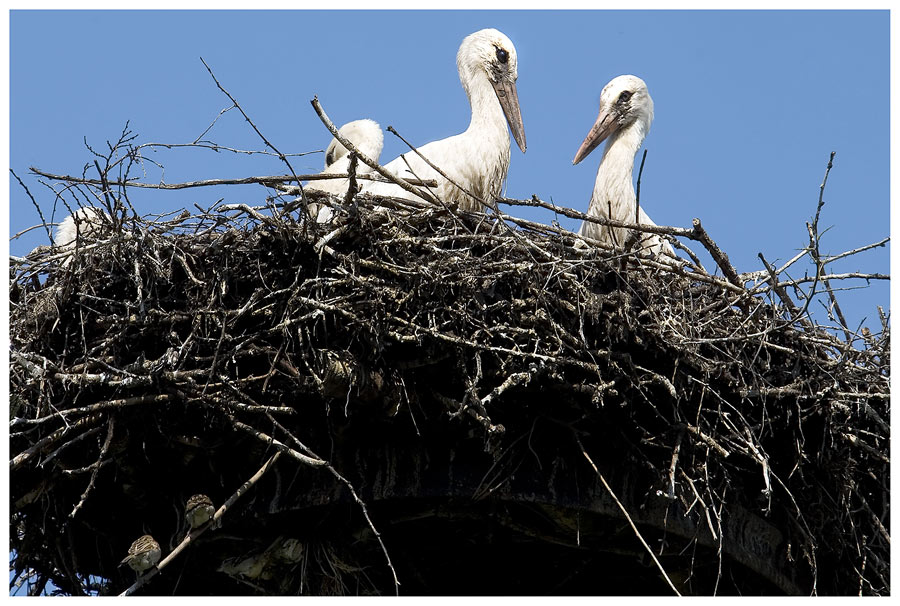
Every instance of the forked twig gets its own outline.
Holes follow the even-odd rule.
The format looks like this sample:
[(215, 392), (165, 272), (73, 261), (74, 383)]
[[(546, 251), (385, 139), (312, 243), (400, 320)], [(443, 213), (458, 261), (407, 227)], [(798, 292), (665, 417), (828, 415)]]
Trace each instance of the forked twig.
[[(261, 132), (256, 126), (237, 101), (220, 83), (207, 63), (200, 57), (201, 61), (206, 68), (213, 79), (216, 85), (229, 99), (240, 112), (244, 118), (261, 139), (266, 146), (273, 150), (278, 156), (281, 161), (285, 163), (294, 178), (299, 182), (297, 178), (296, 173), (286, 155), (279, 151)], [(305, 196), (304, 198), (304, 204), (306, 204)]]

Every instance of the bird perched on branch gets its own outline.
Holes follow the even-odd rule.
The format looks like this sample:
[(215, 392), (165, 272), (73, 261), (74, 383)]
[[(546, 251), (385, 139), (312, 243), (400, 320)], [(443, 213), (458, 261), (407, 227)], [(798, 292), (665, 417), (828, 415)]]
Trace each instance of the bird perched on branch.
[[(435, 179), (439, 185), (433, 191), (444, 202), (457, 204), (464, 210), (482, 210), (482, 202), (489, 203), (500, 194), (507, 175), (510, 159), (510, 143), (507, 123), (520, 149), (525, 153), (526, 143), (516, 85), (517, 75), (517, 57), (515, 48), (507, 36), (495, 29), (483, 29), (467, 36), (459, 47), (457, 63), (460, 80), (469, 100), (472, 112), (470, 125), (463, 133), (418, 147), (419, 153), (444, 172), (455, 185), (432, 168), (414, 151), (407, 152), (386, 165), (386, 169), (402, 178)], [(394, 184), (372, 183), (364, 185), (363, 191), (378, 195), (415, 199), (415, 195)]]
[[(603, 140), (607, 141), (599, 167), (587, 214), (594, 217), (639, 224), (656, 225), (642, 208), (638, 209), (633, 181), (634, 158), (650, 128), (653, 117), (653, 101), (643, 80), (633, 75), (622, 75), (611, 80), (601, 91), (599, 115), (574, 157), (573, 164), (577, 164), (593, 151)], [(579, 234), (620, 246), (625, 244), (629, 230), (584, 222), (579, 230)], [(644, 233), (639, 247), (656, 254), (665, 251), (674, 255), (671, 245), (655, 234)], [(639, 215), (636, 219), (636, 209)]]
[(206, 494), (197, 494), (190, 497), (187, 501), (185, 511), (185, 516), (191, 529), (196, 529), (207, 523), (213, 517), (215, 510), (212, 501)]
[[(382, 130), (378, 123), (368, 118), (345, 123), (339, 130), (340, 135), (347, 139), (363, 154), (378, 162), (383, 146), (384, 138)], [(325, 161), (325, 169), (319, 174), (332, 174), (347, 173), (349, 169), (351, 160), (349, 150), (334, 137), (326, 150)], [(312, 190), (342, 195), (346, 193), (349, 186), (349, 179), (328, 179), (322, 180), (310, 181), (306, 187), (307, 191)], [(329, 221), (333, 215), (332, 209), (323, 205), (315, 205), (310, 214), (319, 222)], [(365, 174), (371, 172), (372, 168), (361, 162), (357, 162), (356, 174)]]
[(132, 543), (128, 551), (128, 555), (120, 562), (119, 566), (126, 564), (137, 573), (140, 574), (153, 567), (159, 562), (161, 555), (161, 550), (159, 544), (155, 541), (151, 535), (143, 535)]
[[(104, 225), (111, 225), (111, 220), (108, 214), (101, 208), (90, 206), (80, 208), (66, 218), (58, 225), (53, 246), (62, 251), (73, 250), (85, 238), (96, 237)], [(64, 266), (70, 264), (71, 256), (63, 262)]]

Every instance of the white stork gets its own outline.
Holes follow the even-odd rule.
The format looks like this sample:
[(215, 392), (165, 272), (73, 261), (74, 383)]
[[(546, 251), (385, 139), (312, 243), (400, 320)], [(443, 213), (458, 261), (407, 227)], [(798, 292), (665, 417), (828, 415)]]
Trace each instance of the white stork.
[[(338, 132), (347, 139), (363, 154), (377, 162), (380, 156), (383, 146), (383, 132), (377, 122), (369, 119), (361, 119), (344, 124)], [(340, 143), (337, 139), (333, 138), (326, 151), (325, 162), (325, 169), (321, 174), (347, 173), (350, 165), (350, 159), (349, 150)], [(312, 181), (305, 187), (307, 191), (312, 190), (321, 191), (333, 194), (345, 194), (349, 186), (349, 179), (328, 179)], [(333, 214), (332, 208), (322, 205), (315, 205), (312, 214), (319, 223), (331, 220)], [(372, 168), (361, 162), (357, 162), (356, 174), (363, 174), (371, 172)], [(360, 186), (365, 182), (360, 181)]]
[[(462, 43), (456, 56), (460, 80), (469, 100), (472, 113), (470, 125), (463, 133), (418, 147), (418, 151), (460, 186), (487, 203), (500, 194), (507, 175), (510, 159), (510, 142), (507, 122), (520, 149), (525, 153), (526, 143), (516, 87), (517, 73), (517, 56), (514, 46), (507, 36), (495, 29), (483, 29), (467, 36)], [(434, 179), (439, 184), (431, 190), (444, 202), (455, 203), (464, 210), (481, 210), (482, 203), (466, 194), (423, 161), (413, 150), (389, 162), (384, 168), (403, 178)], [(393, 184), (369, 183), (362, 190), (372, 194), (412, 199), (414, 195)]]
[[(653, 103), (644, 80), (632, 75), (622, 75), (611, 80), (601, 91), (599, 116), (574, 157), (573, 164), (577, 164), (589, 154), (603, 141), (608, 140), (599, 166), (587, 214), (594, 217), (636, 223), (636, 197), (633, 182), (633, 170), (635, 156), (649, 130), (653, 117)], [(620, 246), (624, 245), (629, 230), (605, 226), (583, 221), (579, 234)], [(671, 245), (655, 234), (643, 234), (642, 243), (644, 249), (654, 254), (664, 251), (674, 255)], [(637, 223), (656, 226), (641, 206)]]

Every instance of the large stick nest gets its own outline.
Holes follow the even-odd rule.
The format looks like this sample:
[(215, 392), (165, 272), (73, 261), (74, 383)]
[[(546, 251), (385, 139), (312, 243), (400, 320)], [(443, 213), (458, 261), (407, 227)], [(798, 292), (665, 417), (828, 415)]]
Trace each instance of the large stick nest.
[[(38, 594), (51, 584), (67, 594), (122, 592), (135, 578), (117, 566), (134, 537), (153, 533), (167, 554), (184, 536), (184, 499), (205, 491), (219, 507), (277, 451), (283, 454), (180, 557), (141, 589), (152, 593), (394, 593), (394, 571), (405, 593), (628, 592), (610, 580), (565, 586), (553, 562), (615, 562), (608, 553), (641, 561), (647, 579), (623, 576), (635, 592), (669, 590), (618, 506), (618, 498), (680, 592), (889, 594), (889, 330), (855, 347), (771, 301), (699, 270), (675, 270), (635, 255), (575, 246), (575, 237), (561, 230), (522, 222), (512, 228), (492, 215), (469, 215), (426, 204), (380, 200), (381, 212), (361, 196), (330, 225), (316, 225), (297, 210), (234, 209), (148, 221), (114, 209), (111, 225), (81, 242), (68, 265), (58, 249), (37, 250), (11, 270), (11, 509), (13, 568)], [(460, 557), (472, 557), (466, 573), (433, 570)], [(751, 518), (766, 536), (737, 537)], [(479, 542), (487, 519), (498, 521), (491, 539)], [(518, 545), (502, 552), (499, 527)], [(484, 565), (495, 576), (466, 584)], [(449, 520), (445, 526), (415, 526), (425, 518)], [(516, 563), (519, 575), (502, 576), (506, 561)], [(490, 563), (480, 563), (472, 553), (489, 549)]]

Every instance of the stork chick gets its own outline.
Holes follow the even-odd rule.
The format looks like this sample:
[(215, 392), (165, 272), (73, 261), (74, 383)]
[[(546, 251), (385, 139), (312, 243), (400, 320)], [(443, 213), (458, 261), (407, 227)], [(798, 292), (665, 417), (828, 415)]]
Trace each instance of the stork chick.
[[(481, 200), (488, 203), (501, 194), (510, 163), (510, 142), (507, 123), (522, 153), (527, 149), (516, 85), (517, 75), (517, 57), (515, 48), (507, 36), (495, 29), (483, 29), (467, 36), (459, 47), (457, 61), (459, 77), (469, 100), (472, 114), (469, 126), (463, 133), (418, 147), (419, 153), (449, 176), (454, 184), (434, 170), (412, 150), (389, 162), (384, 168), (403, 178), (414, 178), (437, 181), (438, 185), (431, 190), (444, 202), (457, 204), (463, 210), (482, 210)], [(362, 191), (378, 195), (414, 199), (414, 195), (393, 184), (370, 183)], [(468, 195), (463, 190), (471, 192), (475, 197)]]
[[(361, 119), (344, 124), (338, 131), (340, 135), (347, 139), (363, 154), (377, 162), (382, 151), (384, 138), (381, 128), (376, 121), (368, 119)], [(348, 173), (350, 164), (350, 157), (349, 150), (334, 137), (326, 150), (325, 161), (325, 170), (320, 174), (329, 174)], [(349, 186), (349, 179), (328, 179), (324, 180), (311, 181), (306, 187), (307, 191), (313, 190), (342, 195), (346, 193)], [(326, 206), (316, 204), (311, 207), (311, 216), (316, 217), (317, 222), (325, 222), (331, 219), (333, 215), (332, 209)], [(365, 174), (373, 171), (368, 165), (358, 162), (356, 170), (357, 174)]]
[[(370, 119), (361, 119), (346, 123), (337, 132), (350, 141), (362, 153), (377, 161), (383, 148), (383, 133), (378, 123)], [(349, 165), (349, 150), (334, 137), (326, 150), (324, 174), (334, 173), (346, 172)], [(362, 172), (370, 172), (371, 168), (362, 164), (357, 171)]]
[[(603, 140), (607, 141), (598, 170), (587, 214), (594, 217), (632, 223), (636, 222), (636, 197), (633, 182), (633, 171), (635, 155), (641, 146), (653, 120), (653, 101), (643, 80), (633, 75), (623, 75), (615, 78), (606, 85), (601, 92), (599, 115), (574, 157), (573, 164), (577, 164), (593, 151)], [(630, 230), (599, 225), (591, 222), (583, 222), (579, 234), (619, 246), (624, 245)], [(641, 247), (655, 255), (663, 251), (674, 255), (671, 245), (655, 234), (642, 234)], [(637, 223), (656, 226), (641, 206)]]

